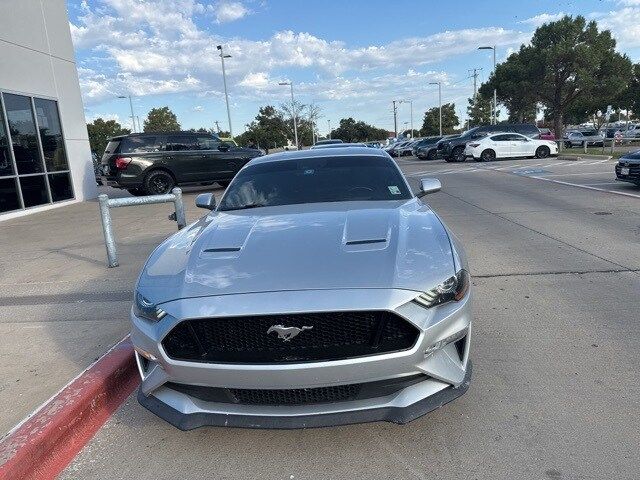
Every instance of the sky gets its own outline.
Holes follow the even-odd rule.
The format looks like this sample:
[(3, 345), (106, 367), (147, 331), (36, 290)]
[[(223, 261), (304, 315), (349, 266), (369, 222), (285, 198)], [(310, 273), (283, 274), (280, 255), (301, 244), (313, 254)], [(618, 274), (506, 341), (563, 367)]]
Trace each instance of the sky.
[(618, 49), (636, 62), (640, 60), (640, 0), (452, 0), (446, 2), (431, 0), (68, 0), (68, 10), (87, 122), (99, 117), (116, 120), (131, 128), (129, 100), (116, 98), (131, 95), (135, 114), (142, 123), (150, 108), (169, 106), (184, 128), (214, 127), (217, 120), (222, 130), (228, 130), (221, 65), (216, 46), (221, 44), (231, 57), (225, 60), (233, 134), (242, 133), (262, 105), (279, 105), (290, 100), (290, 89), (277, 83), (291, 80), (297, 101), (320, 106), (322, 116), (317, 124), (321, 135), (348, 116), (393, 131), (392, 100), (404, 100), (398, 107), (398, 129), (410, 126), (412, 109), (414, 128), (420, 128), (425, 110), (438, 105), (438, 87), (429, 83), (442, 81), (442, 103), (455, 102), (457, 114), (464, 122), (467, 100), (474, 93), (470, 69), (480, 69), (478, 83), (487, 79), (493, 68), (492, 52), (477, 47), (495, 45), (498, 63), (529, 40), (537, 26), (567, 14), (584, 16), (611, 30), (618, 42)]

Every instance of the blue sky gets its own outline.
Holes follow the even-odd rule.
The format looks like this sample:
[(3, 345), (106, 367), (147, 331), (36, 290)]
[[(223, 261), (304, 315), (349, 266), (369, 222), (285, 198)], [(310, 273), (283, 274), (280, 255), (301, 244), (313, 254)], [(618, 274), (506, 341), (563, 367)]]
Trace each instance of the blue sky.
[[(278, 85), (278, 81), (293, 80), (297, 100), (321, 106), (320, 133), (326, 132), (328, 119), (334, 127), (341, 118), (351, 116), (393, 131), (392, 100), (412, 100), (415, 128), (419, 128), (424, 110), (437, 105), (437, 88), (428, 82), (443, 82), (443, 102), (455, 102), (459, 117), (464, 120), (467, 100), (474, 88), (468, 69), (481, 67), (479, 81), (486, 79), (492, 68), (492, 52), (476, 50), (479, 45), (497, 45), (498, 62), (529, 39), (536, 26), (565, 14), (581, 14), (613, 32), (619, 43), (619, 50), (628, 54), (634, 62), (640, 60), (640, 0), (509, 1), (505, 0), (435, 1), (322, 0), (74, 0), (67, 2), (87, 120), (98, 117), (113, 118), (130, 127), (129, 101), (115, 98), (119, 95), (132, 95), (136, 115), (142, 120), (152, 107), (170, 106), (183, 127), (212, 127), (217, 119), (222, 129), (228, 130), (222, 83), (220, 60), (214, 47), (221, 43), (232, 56), (226, 63), (234, 133), (241, 133), (257, 112), (259, 106), (269, 104), (278, 106), (289, 99), (289, 89)], [(399, 127), (410, 120), (409, 103), (399, 106)]]

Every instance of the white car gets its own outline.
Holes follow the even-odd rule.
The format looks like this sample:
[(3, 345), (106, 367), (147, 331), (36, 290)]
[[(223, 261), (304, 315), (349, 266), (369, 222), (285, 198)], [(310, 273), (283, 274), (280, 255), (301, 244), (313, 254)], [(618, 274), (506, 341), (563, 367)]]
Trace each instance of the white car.
[(544, 158), (558, 154), (557, 145), (554, 141), (546, 140), (533, 139), (517, 133), (494, 133), (483, 138), (473, 140), (467, 144), (465, 151), (465, 156), (471, 156), (477, 161), (490, 161), (500, 158), (535, 157), (538, 158)]

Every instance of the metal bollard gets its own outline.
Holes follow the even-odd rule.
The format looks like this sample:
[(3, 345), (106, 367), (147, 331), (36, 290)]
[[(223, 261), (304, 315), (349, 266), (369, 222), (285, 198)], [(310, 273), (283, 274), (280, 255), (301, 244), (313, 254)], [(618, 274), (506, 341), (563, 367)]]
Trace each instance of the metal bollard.
[(108, 262), (108, 267), (112, 268), (118, 266), (117, 254), (115, 240), (113, 234), (111, 217), (109, 207), (109, 197), (105, 194), (100, 194), (98, 197), (102, 224)]
[(118, 266), (117, 251), (113, 230), (110, 212), (110, 208), (115, 208), (127, 206), (155, 204), (173, 202), (175, 209), (174, 216), (179, 230), (186, 226), (186, 219), (181, 188), (175, 187), (170, 194), (125, 198), (110, 199), (106, 194), (99, 194), (98, 199), (108, 262), (108, 267), (112, 268)]

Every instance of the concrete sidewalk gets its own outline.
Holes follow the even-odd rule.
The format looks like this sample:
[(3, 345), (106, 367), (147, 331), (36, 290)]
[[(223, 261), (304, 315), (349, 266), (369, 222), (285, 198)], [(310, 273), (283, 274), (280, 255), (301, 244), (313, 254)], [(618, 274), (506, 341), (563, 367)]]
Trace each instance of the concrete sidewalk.
[[(121, 267), (107, 269), (105, 249), (97, 202), (90, 201), (0, 222), (0, 243), (2, 250), (0, 261), (0, 337), (2, 341), (0, 358), (0, 437), (4, 434), (129, 332), (128, 315), (134, 284), (141, 266), (155, 246), (177, 230), (176, 223), (167, 219), (173, 208), (172, 204), (120, 208), (111, 210)], [(192, 222), (205, 212), (194, 207), (194, 196), (205, 190), (186, 190), (184, 197), (187, 221)], [(113, 196), (123, 196), (122, 192), (109, 188), (100, 188), (101, 192)]]

